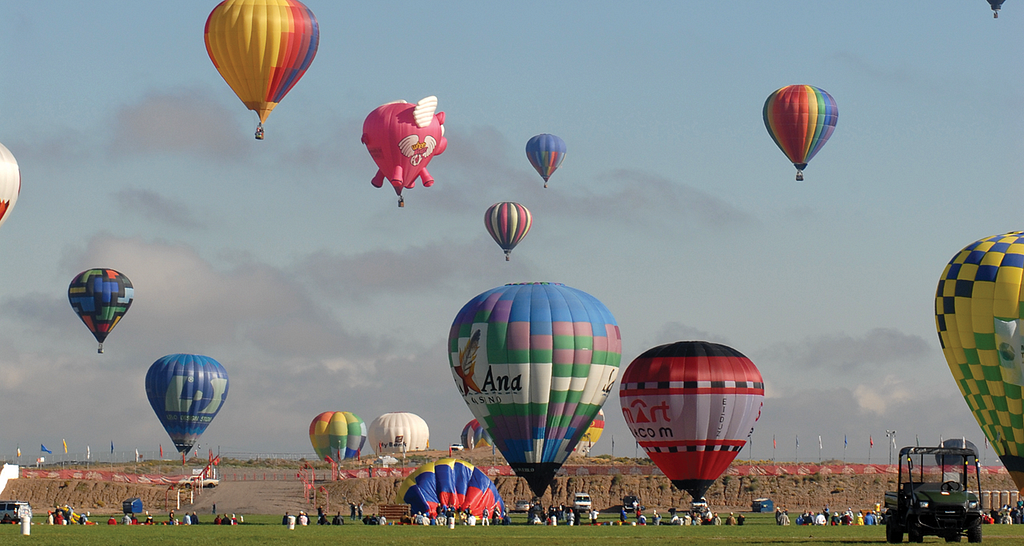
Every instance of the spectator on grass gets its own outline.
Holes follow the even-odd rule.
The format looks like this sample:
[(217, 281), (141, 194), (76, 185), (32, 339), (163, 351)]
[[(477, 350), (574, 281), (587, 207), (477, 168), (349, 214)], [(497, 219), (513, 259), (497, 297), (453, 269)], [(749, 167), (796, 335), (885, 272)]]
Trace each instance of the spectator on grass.
[(115, 525), (118, 523), (113, 515), (108, 519), (107, 524), (110, 525)]
[(863, 518), (863, 525), (876, 525), (876, 517), (873, 511), (868, 511)]
[(130, 525), (131, 523), (131, 514), (130, 514), (125, 513), (122, 519), (122, 524), (125, 525)]
[[(289, 520), (290, 514), (287, 510), (282, 519), (282, 525), (287, 525), (289, 524)], [(215, 520), (215, 524), (219, 523), (219, 522)]]
[(729, 516), (725, 521), (725, 525), (729, 526), (733, 526), (736, 525), (736, 520), (733, 513), (731, 511)]
[(340, 510), (332, 520), (331, 524), (334, 525), (340, 525), (344, 524), (344, 520), (340, 515)]

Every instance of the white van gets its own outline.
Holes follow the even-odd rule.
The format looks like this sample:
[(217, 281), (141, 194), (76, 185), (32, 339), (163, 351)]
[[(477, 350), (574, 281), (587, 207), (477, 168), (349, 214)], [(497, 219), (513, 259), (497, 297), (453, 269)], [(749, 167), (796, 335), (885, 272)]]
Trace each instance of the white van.
[(16, 523), (20, 523), (22, 517), (32, 518), (31, 506), (28, 502), (16, 501), (0, 500), (0, 522), (6, 517), (11, 521)]
[(592, 500), (588, 493), (583, 492), (575, 493), (574, 498), (573, 504), (576, 509), (590, 511), (592, 504)]

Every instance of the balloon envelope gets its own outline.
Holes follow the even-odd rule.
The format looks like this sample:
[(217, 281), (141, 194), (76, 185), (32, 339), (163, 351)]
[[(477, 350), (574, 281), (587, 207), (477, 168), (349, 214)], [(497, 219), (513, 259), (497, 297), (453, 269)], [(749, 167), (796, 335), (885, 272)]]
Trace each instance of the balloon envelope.
[(485, 213), (484, 222), (488, 232), (497, 244), (503, 249), (508, 260), (512, 251), (526, 235), (532, 226), (532, 215), (526, 207), (518, 203), (510, 202), (500, 202), (489, 207)]
[(134, 293), (131, 281), (124, 275), (113, 269), (91, 269), (79, 273), (71, 282), (68, 289), (68, 296), (70, 305), (99, 343), (98, 353), (103, 353), (103, 343), (110, 332), (119, 322), (132, 304)]
[(213, 63), (221, 75), (247, 108), (256, 112), (264, 123), (270, 113), (305, 73), (316, 55), (319, 39), (319, 25), (312, 12), (298, 0), (225, 0), (214, 8), (207, 20), (204, 33), (207, 51)]
[(321, 460), (326, 460), (329, 456), (334, 462), (339, 462), (344, 459), (359, 457), (367, 437), (367, 424), (358, 416), (352, 412), (324, 412), (315, 417), (311, 423), (309, 429), (310, 440), (316, 453)]
[(759, 415), (764, 395), (763, 378), (750, 360), (736, 350), (721, 344), (698, 341), (685, 341), (655, 347), (638, 356), (623, 373), (619, 392), (621, 408), (627, 424), (639, 444), (677, 488), (689, 492), (695, 501), (701, 498), (709, 487), (728, 467), (746, 442)]
[(806, 85), (792, 85), (778, 89), (769, 96), (763, 107), (763, 119), (767, 130), (777, 145), (795, 166), (797, 170), (797, 180), (803, 180), (802, 171), (828, 140), (834, 131), (838, 117), (838, 108), (833, 97), (820, 88)]
[(560, 137), (550, 134), (539, 134), (528, 140), (526, 147), (526, 154), (530, 162), (544, 180), (546, 188), (550, 177), (563, 161), (566, 151), (566, 144)]
[(414, 414), (406, 412), (394, 412), (383, 414), (374, 420), (368, 427), (368, 439), (371, 447), (379, 455), (387, 453), (399, 453), (417, 451), (423, 451), (429, 448), (429, 428), (426, 422), (420, 417)]
[(473, 419), (464, 427), (460, 437), (463, 446), (470, 450), (478, 447), (492, 446), (492, 441), (490, 436), (479, 423), (477, 419)]
[(1024, 387), (1024, 361), (1022, 357), (1022, 331), (1021, 327), (1024, 268), (1024, 232), (1011, 232), (981, 239), (966, 246), (952, 258), (945, 268), (937, 286), (935, 306), (937, 332), (946, 361), (969, 408), (1019, 489), (1024, 489), (1024, 421), (1022, 417), (1022, 391)]
[(5, 222), (17, 201), (21, 187), (21, 177), (19, 168), (16, 160), (9, 150), (0, 143), (0, 226)]
[(435, 113), (438, 99), (430, 95), (414, 105), (401, 101), (381, 105), (370, 113), (364, 121), (362, 141), (379, 169), (371, 181), (372, 186), (381, 188), (385, 179), (390, 181), (399, 199), (399, 206), (403, 206), (404, 201), (401, 196), (403, 188), (413, 189), (416, 179), (420, 178), (424, 187), (431, 187), (435, 181), (426, 168), (433, 157), (442, 154), (446, 149), (447, 141), (444, 135), (444, 112)]
[(559, 284), (531, 283), (506, 285), (482, 293), (466, 304), (455, 318), (449, 336), (449, 357), (452, 373), (460, 393), (474, 415), (487, 431), (514, 471), (526, 480), (535, 494), (541, 496), (604, 403), (617, 375), (621, 352), (619, 329), (610, 311), (598, 300), (585, 292)]
[(605, 425), (605, 416), (602, 408), (598, 414), (587, 428), (575, 450), (577, 453), (584, 449), (587, 453), (592, 447), (602, 436)]
[(465, 461), (449, 458), (445, 458), (419, 467), (403, 481), (396, 499), (398, 504), (409, 504), (411, 514), (421, 513), (436, 517), (438, 506), (442, 504), (460, 511), (468, 509), (474, 515), (479, 518), (485, 508), (491, 515), (496, 508), (500, 513), (504, 513), (504, 502), (493, 482), (482, 471)]
[(179, 452), (186, 455), (195, 444), (220, 410), (227, 397), (229, 385), (227, 372), (221, 364), (207, 356), (188, 354), (172, 354), (163, 357), (154, 362), (148, 370), (145, 381), (147, 396), (151, 405)]

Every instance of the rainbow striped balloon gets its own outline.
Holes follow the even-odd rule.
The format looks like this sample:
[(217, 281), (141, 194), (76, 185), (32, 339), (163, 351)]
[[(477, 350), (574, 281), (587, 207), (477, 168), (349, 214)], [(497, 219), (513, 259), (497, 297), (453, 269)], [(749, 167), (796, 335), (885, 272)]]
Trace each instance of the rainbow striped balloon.
[(367, 438), (367, 425), (359, 416), (351, 412), (335, 412), (329, 411), (320, 414), (314, 418), (309, 427), (309, 433), (310, 439), (317, 456), (326, 461), (329, 456), (334, 462), (339, 462), (344, 459), (358, 458)]
[(498, 245), (504, 250), (506, 261), (509, 261), (511, 252), (528, 233), (532, 225), (532, 215), (526, 207), (518, 203), (512, 202), (501, 202), (493, 205), (486, 210), (484, 218), (485, 225), (489, 233)]
[(838, 116), (838, 108), (832, 96), (822, 89), (807, 85), (790, 85), (777, 90), (768, 97), (763, 108), (763, 117), (766, 128), (777, 145), (795, 166), (797, 170), (796, 180), (803, 180), (803, 170), (828, 140), (834, 131)]
[(319, 39), (319, 28), (315, 15), (298, 0), (224, 0), (209, 14), (205, 29), (205, 41), (208, 53), (218, 71), (248, 109), (257, 112), (261, 126), (270, 113), (305, 73), (316, 55)]

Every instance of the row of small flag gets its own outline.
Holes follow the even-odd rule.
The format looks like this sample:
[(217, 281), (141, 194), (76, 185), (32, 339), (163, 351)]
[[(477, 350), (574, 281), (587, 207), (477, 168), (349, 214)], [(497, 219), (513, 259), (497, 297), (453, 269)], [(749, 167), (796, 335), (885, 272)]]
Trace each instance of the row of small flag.
[[(48, 449), (44, 444), (40, 444), (40, 449), (41, 453), (53, 454), (52, 450)], [(66, 455), (68, 452), (68, 448), (66, 440), (62, 439), (63, 451)], [(87, 445), (86, 459), (91, 459), (91, 447)], [(110, 442), (110, 453), (113, 454), (115, 450), (113, 441)], [(17, 456), (21, 458), (22, 452), (19, 445), (17, 448)], [(161, 444), (159, 447), (159, 454), (162, 459), (163, 457), (163, 449)], [(140, 459), (140, 454), (137, 448), (136, 451), (136, 459)]]
[[(891, 440), (891, 444), (893, 448), (897, 447), (895, 434), (887, 434)], [(869, 436), (869, 449), (874, 446), (873, 436)], [(819, 449), (822, 449), (822, 437), (818, 434), (818, 443)], [(798, 434), (795, 437), (795, 445), (798, 449), (800, 445)], [(847, 435), (844, 435), (844, 450), (848, 445), (848, 440)], [(918, 447), (921, 446), (919, 436), (915, 436), (915, 440)], [(773, 434), (773, 448), (777, 448), (777, 443), (776, 438)], [(989, 444), (987, 437), (983, 441), (987, 450)], [(961, 439), (962, 445), (966, 445), (966, 440)], [(941, 437), (939, 444), (942, 445), (943, 441)]]

